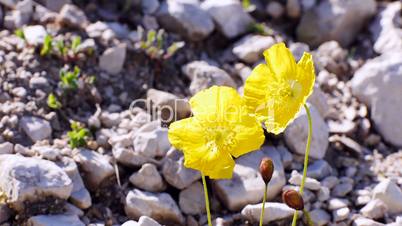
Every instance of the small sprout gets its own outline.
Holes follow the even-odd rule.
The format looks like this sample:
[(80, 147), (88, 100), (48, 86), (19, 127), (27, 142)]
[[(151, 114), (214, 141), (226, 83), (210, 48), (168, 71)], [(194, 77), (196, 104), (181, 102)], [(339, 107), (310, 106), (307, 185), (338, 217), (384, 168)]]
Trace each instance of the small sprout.
[(71, 128), (72, 130), (67, 133), (67, 135), (69, 138), (69, 142), (68, 142), (71, 148), (75, 148), (85, 146), (86, 142), (86, 140), (90, 134), (89, 130), (84, 127), (77, 122), (73, 121), (71, 124)]
[(58, 50), (61, 55), (61, 56), (65, 56), (66, 55), (68, 50), (66, 46), (65, 45), (63, 40), (59, 40), (56, 44), (56, 46)]
[(243, 8), (247, 10), (251, 5), (251, 1), (249, 0), (242, 0), (242, 4)]
[(164, 30), (162, 29), (160, 29), (157, 34), (156, 38), (157, 44), (157, 48), (162, 49), (163, 47), (163, 43), (164, 39), (163, 41)]
[(249, 27), (250, 32), (255, 33), (262, 35), (273, 35), (274, 32), (263, 23), (257, 23), (253, 22), (255, 23), (251, 23)]
[(294, 190), (286, 190), (282, 195), (283, 202), (285, 202), (289, 207), (294, 209), (297, 210), (303, 210), (304, 208), (304, 202), (302, 197), (299, 192), (298, 192)]
[(93, 84), (94, 84), (96, 80), (96, 76), (94, 75), (90, 76), (87, 78), (87, 83), (92, 85)]
[(52, 42), (53, 38), (49, 35), (46, 35), (44, 39), (44, 40), (41, 51), (40, 50), (40, 55), (42, 56), (46, 56), (51, 52), (52, 48)]
[(48, 107), (52, 109), (60, 109), (62, 106), (62, 104), (61, 104), (53, 93), (52, 93), (48, 95), (47, 102)]
[(72, 41), (71, 48), (74, 54), (76, 54), (78, 50), (78, 46), (81, 44), (81, 37), (79, 36), (75, 36), (77, 37), (74, 37)]
[(74, 90), (78, 88), (78, 77), (80, 73), (80, 69), (76, 66), (75, 65), (74, 71), (70, 71), (60, 70), (60, 78), (62, 86), (66, 89), (70, 89)]
[(265, 184), (268, 184), (272, 178), (272, 177), (274, 170), (274, 165), (272, 159), (267, 157), (265, 157), (261, 160), (260, 164), (259, 169), (261, 175), (263, 179)]
[(178, 50), (184, 47), (185, 43), (183, 42), (174, 42), (172, 45), (167, 48), (167, 53), (165, 55), (165, 59), (172, 57)]
[(23, 30), (19, 28), (20, 29), (16, 29), (14, 32), (15, 35), (20, 38), (24, 40), (25, 40), (25, 36)]
[(156, 31), (154, 30), (150, 30), (149, 32), (148, 30), (147, 37), (147, 41), (146, 39), (147, 46), (153, 45), (152, 44), (156, 39)]

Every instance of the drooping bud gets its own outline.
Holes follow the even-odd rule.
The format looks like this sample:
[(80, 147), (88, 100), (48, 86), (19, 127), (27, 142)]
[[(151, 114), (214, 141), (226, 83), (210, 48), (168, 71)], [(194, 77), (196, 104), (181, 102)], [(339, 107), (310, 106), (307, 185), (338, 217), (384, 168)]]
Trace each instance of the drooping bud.
[(302, 197), (299, 192), (298, 192), (294, 190), (286, 190), (282, 195), (283, 202), (284, 202), (290, 207), (296, 210), (303, 210), (304, 208), (304, 202)]
[(259, 169), (262, 177), (266, 185), (267, 184), (270, 182), (270, 181), (272, 177), (274, 170), (274, 165), (272, 159), (267, 157), (265, 157), (261, 160)]

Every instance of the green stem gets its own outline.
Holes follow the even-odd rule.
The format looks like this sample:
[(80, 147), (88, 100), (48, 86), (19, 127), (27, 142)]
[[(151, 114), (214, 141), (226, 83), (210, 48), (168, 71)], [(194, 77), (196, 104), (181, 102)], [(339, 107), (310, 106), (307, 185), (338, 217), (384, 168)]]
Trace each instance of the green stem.
[(303, 209), (303, 213), (306, 217), (307, 223), (308, 226), (314, 226), (314, 224), (310, 216), (309, 212), (305, 209)]
[[(304, 166), (303, 171), (303, 175), (300, 187), (300, 194), (303, 195), (303, 193), (305, 182), (307, 175), (307, 171), (309, 156), (311, 142), (312, 136), (312, 120), (310, 111), (307, 105), (308, 104), (304, 104), (304, 107), (307, 114), (308, 120), (308, 124), (309, 128), (307, 142), (305, 152)], [(292, 226), (296, 226), (298, 216), (298, 212), (296, 211), (295, 211), (292, 223)]]
[(264, 215), (265, 209), (265, 204), (267, 197), (268, 184), (265, 184), (264, 194), (263, 198), (262, 207), (260, 218), (260, 221), (259, 226), (262, 226), (263, 224)]
[(201, 173), (202, 177), (203, 187), (204, 185), (204, 190), (205, 202), (207, 215), (208, 223), (209, 226), (213, 226), (212, 225), (210, 210), (209, 203), (209, 199), (207, 187), (206, 181), (205, 177), (203, 173)]

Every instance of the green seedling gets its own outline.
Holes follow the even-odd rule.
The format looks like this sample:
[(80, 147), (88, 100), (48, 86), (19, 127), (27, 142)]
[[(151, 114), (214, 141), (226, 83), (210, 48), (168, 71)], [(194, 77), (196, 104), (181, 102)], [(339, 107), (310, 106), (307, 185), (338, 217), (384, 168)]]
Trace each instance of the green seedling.
[(73, 38), (71, 46), (71, 49), (75, 55), (78, 51), (78, 47), (81, 43), (81, 37), (79, 36), (77, 36)]
[(59, 40), (56, 44), (57, 49), (61, 56), (63, 56), (63, 57), (67, 55), (68, 50), (66, 46), (65, 45), (63, 40)]
[(25, 40), (25, 36), (23, 30), (19, 28), (20, 29), (16, 29), (14, 32), (15, 35), (20, 38), (24, 40)]
[(42, 56), (46, 56), (51, 52), (52, 48), (52, 44), (53, 40), (52, 36), (48, 35), (46, 35), (44, 39), (44, 40), (41, 51), (40, 50), (40, 55)]
[(60, 70), (60, 76), (61, 84), (64, 89), (68, 89), (75, 90), (78, 88), (78, 77), (80, 73), (80, 69), (76, 66), (75, 68), (74, 66), (74, 71), (70, 71)]
[[(142, 41), (140, 41), (139, 45), (140, 49), (143, 49), (148, 56), (153, 59), (167, 59), (173, 56), (177, 51), (178, 50), (184, 46), (184, 42), (175, 42), (166, 48), (163, 48), (167, 46), (164, 38), (165, 34), (164, 30), (162, 29), (161, 29), (157, 31), (153, 30), (149, 30), (146, 34), (146, 39)], [(143, 36), (144, 32), (140, 27), (137, 32)]]
[(47, 102), (48, 107), (52, 109), (60, 109), (62, 106), (62, 104), (61, 104), (53, 93), (52, 93), (48, 95)]
[(86, 145), (86, 140), (89, 136), (90, 134), (89, 130), (84, 127), (77, 122), (73, 121), (71, 124), (71, 131), (68, 132), (67, 135), (69, 139), (69, 142), (68, 142), (71, 148), (75, 148), (82, 147)]

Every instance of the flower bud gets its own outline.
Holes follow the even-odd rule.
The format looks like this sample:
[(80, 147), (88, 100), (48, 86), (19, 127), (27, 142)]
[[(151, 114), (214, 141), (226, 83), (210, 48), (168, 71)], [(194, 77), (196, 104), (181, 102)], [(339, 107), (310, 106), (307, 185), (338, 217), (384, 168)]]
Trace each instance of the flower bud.
[(270, 182), (270, 181), (272, 177), (274, 170), (274, 165), (272, 159), (267, 157), (265, 157), (261, 160), (260, 165), (260, 167), (259, 167), (261, 175), (266, 185), (267, 184)]
[(287, 190), (282, 194), (282, 198), (285, 203), (290, 207), (296, 210), (303, 210), (304, 208), (304, 202), (302, 197), (299, 192), (298, 192), (294, 190)]

